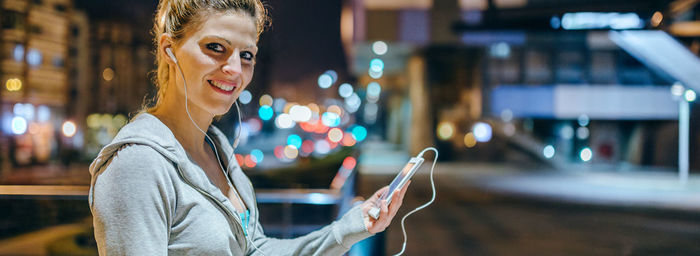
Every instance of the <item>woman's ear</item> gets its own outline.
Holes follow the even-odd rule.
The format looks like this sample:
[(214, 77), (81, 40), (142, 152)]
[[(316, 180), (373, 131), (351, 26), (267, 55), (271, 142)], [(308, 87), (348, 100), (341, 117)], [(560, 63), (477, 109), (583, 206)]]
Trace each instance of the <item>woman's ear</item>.
[(173, 44), (174, 46), (173, 41), (171, 36), (167, 34), (162, 34), (159, 39), (159, 49), (158, 54), (161, 54), (164, 59), (165, 59), (168, 64), (174, 65), (177, 61), (175, 56), (174, 53)]

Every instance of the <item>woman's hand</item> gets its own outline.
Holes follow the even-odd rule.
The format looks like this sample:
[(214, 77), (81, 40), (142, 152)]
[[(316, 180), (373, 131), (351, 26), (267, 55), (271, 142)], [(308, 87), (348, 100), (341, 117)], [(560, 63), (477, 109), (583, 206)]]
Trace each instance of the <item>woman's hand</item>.
[[(388, 185), (375, 192), (373, 196), (361, 204), (362, 211), (363, 213), (364, 223), (367, 229), (371, 234), (375, 234), (384, 231), (389, 225), (402, 204), (405, 193), (410, 184), (409, 180), (403, 187), (399, 189), (393, 194), (390, 205), (387, 206), (386, 200), (380, 200), (381, 195), (388, 191)], [(369, 216), (369, 210), (374, 207), (379, 207), (380, 211), (378, 219), (375, 219)]]

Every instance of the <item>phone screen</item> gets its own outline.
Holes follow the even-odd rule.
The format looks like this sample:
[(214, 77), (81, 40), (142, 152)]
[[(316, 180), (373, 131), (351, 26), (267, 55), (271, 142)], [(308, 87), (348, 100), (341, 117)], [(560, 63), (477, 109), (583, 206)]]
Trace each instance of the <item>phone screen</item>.
[(408, 163), (390, 184), (388, 192), (382, 195), (381, 199), (386, 199), (390, 195), (391, 195), (394, 190), (397, 189), (402, 180), (407, 176), (415, 164), (416, 163)]

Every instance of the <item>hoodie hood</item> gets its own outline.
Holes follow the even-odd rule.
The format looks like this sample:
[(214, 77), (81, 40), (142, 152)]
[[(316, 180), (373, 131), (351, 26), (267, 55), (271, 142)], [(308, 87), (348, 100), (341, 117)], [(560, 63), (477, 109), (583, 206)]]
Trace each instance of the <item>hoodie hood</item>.
[(120, 148), (128, 144), (139, 144), (151, 147), (172, 162), (179, 165), (188, 158), (184, 149), (178, 142), (171, 130), (156, 117), (147, 113), (142, 113), (133, 118), (129, 123), (122, 128), (114, 139), (100, 151), (97, 157), (91, 164), (89, 170), (91, 175), (95, 176), (99, 170), (103, 167)]

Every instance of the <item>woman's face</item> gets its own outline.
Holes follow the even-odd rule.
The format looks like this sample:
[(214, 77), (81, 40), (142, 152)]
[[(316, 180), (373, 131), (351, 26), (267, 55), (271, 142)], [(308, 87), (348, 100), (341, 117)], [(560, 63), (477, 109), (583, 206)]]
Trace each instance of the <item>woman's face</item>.
[[(200, 26), (186, 34), (180, 44), (173, 49), (187, 82), (187, 91), (189, 102), (197, 107), (214, 115), (220, 115), (225, 114), (252, 79), (255, 63), (257, 32), (253, 18), (249, 15), (238, 12), (228, 12), (224, 13), (216, 13), (206, 18)], [(185, 92), (179, 71), (171, 69), (171, 74), (175, 76), (177, 90), (184, 97)]]

